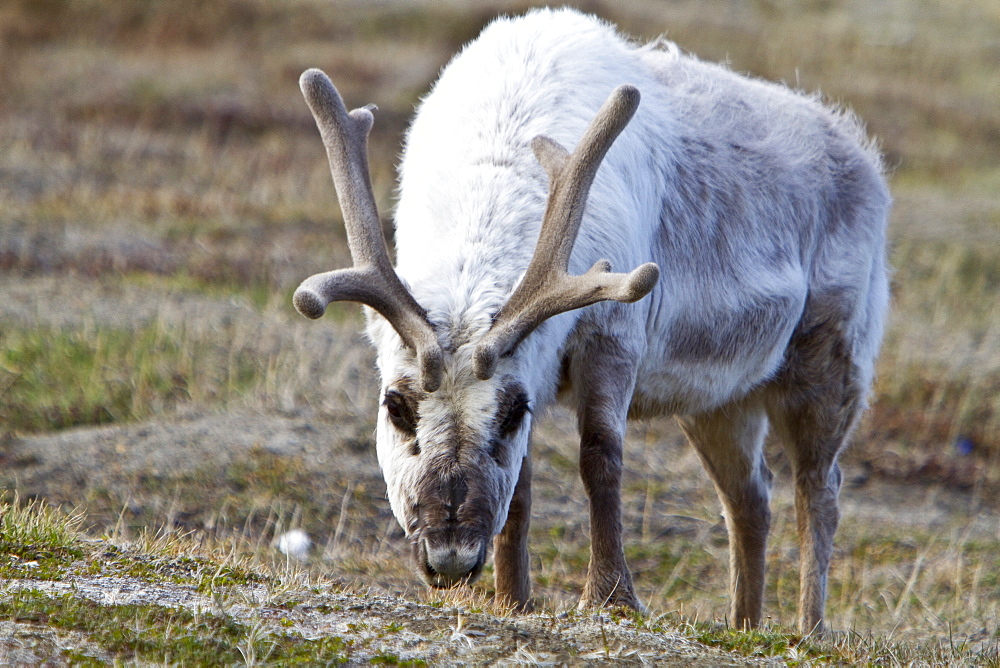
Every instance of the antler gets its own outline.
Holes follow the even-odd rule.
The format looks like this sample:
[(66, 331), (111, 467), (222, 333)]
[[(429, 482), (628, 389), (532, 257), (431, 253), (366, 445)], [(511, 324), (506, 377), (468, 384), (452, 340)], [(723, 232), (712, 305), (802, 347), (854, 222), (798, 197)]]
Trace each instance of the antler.
[(367, 138), (374, 121), (370, 108), (356, 109), (348, 113), (341, 97), (326, 74), (317, 69), (309, 69), (300, 77), (300, 87), (315, 119), (328, 155), (331, 172), (341, 206), (354, 267), (314, 275), (304, 281), (296, 291), (293, 299), (296, 309), (304, 316), (315, 319), (321, 317), (329, 303), (336, 301), (353, 301), (365, 304), (379, 312), (393, 327), (407, 346), (416, 352), (422, 385), (426, 391), (435, 391), (441, 382), (442, 351), (426, 313), (402, 283), (392, 267), (379, 219), (370, 180), (367, 157)]
[(475, 356), (475, 373), (482, 381), (492, 377), (499, 358), (511, 352), (522, 340), (545, 320), (555, 315), (602, 301), (611, 300), (630, 303), (639, 300), (651, 291), (659, 276), (658, 266), (654, 263), (646, 263), (628, 274), (610, 273), (610, 262), (599, 260), (583, 276), (568, 275), (568, 263), (579, 229), (588, 193), (602, 160), (614, 141), (630, 120), (639, 103), (639, 91), (631, 86), (621, 86), (615, 90), (597, 113), (572, 155), (550, 138), (539, 136), (532, 141), (532, 149), (550, 178), (548, 202), (535, 252), (521, 281), (508, 301), (499, 311), (491, 328), (477, 348)]

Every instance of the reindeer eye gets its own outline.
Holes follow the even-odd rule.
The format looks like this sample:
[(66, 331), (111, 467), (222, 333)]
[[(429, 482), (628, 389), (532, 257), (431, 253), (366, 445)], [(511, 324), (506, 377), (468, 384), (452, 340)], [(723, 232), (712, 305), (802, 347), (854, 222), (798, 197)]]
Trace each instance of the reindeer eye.
[(529, 401), (526, 394), (521, 392), (511, 398), (499, 426), (499, 434), (503, 437), (509, 437), (521, 424), (525, 415), (530, 409)]
[(390, 420), (396, 428), (405, 433), (410, 435), (414, 435), (416, 431), (416, 421), (414, 412), (401, 393), (394, 391), (389, 391), (386, 394), (383, 402)]

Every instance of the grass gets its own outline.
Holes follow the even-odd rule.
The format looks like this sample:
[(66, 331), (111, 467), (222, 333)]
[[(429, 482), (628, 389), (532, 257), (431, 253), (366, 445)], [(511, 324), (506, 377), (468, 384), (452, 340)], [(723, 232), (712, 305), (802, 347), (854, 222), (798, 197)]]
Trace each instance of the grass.
[(4, 401), (0, 418), (11, 429), (21, 431), (42, 431), (91, 424), (135, 421), (168, 411), (185, 402), (222, 402), (247, 390), (258, 374), (257, 360), (239, 355), (239, 349), (227, 350), (191, 336), (184, 328), (167, 327), (155, 323), (137, 329), (97, 326), (89, 330), (40, 328), (0, 334), (0, 367), (3, 371)]
[[(0, 615), (12, 621), (42, 624), (51, 628), (82, 633), (115, 661), (190, 664), (227, 664), (269, 662), (279, 664), (321, 663), (327, 665), (347, 662), (350, 655), (350, 643), (338, 636), (310, 640), (296, 635), (261, 632), (258, 628), (213, 614), (198, 614), (165, 606), (126, 604), (100, 604), (69, 594), (54, 596), (40, 591), (24, 590), (13, 594), (9, 600), (0, 602)], [(71, 663), (103, 663), (86, 654), (68, 651), (63, 656)]]
[[(879, 536), (872, 535), (867, 525), (846, 516), (837, 539), (838, 548), (830, 574), (827, 616), (832, 629), (841, 632), (877, 629), (897, 639), (915, 643), (926, 637), (976, 638), (983, 643), (996, 642), (997, 634), (990, 620), (1000, 619), (1000, 597), (997, 593), (997, 575), (1000, 571), (998, 539), (975, 536), (970, 518), (965, 526), (957, 518), (944, 530), (881, 526)], [(723, 619), (730, 613), (725, 584), (728, 580), (728, 555), (724, 530), (718, 528), (696, 535), (644, 541), (627, 539), (626, 555), (636, 580), (637, 594), (653, 610), (681, 611), (687, 619)], [(784, 494), (775, 509), (778, 522), (771, 535), (764, 609), (777, 626), (794, 627), (798, 594), (798, 556), (792, 546), (797, 544), (790, 500)], [(550, 606), (571, 606), (582, 587), (588, 558), (588, 544), (585, 539), (549, 546), (535, 531), (532, 542), (535, 567), (536, 596)]]
[[(473, 10), (430, 1), (417, 8), (387, 3), (374, 10), (306, 0), (286, 4), (241, 0), (221, 4), (24, 0), (0, 4), (0, 233), (0, 455), (15, 463), (17, 437), (81, 426), (168, 419), (190, 410), (311, 411), (331, 419), (351, 416), (360, 426), (335, 444), (368, 440), (374, 406), (370, 358), (356, 334), (362, 323), (354, 307), (337, 308), (318, 326), (292, 314), (288, 296), (303, 276), (347, 264), (347, 250), (322, 148), (295, 83), (299, 72), (316, 64), (330, 70), (349, 103), (380, 105), (370, 151), (376, 198), (388, 223), (399, 142), (413, 105), (451, 53), (498, 11), (519, 11), (532, 3), (482, 3)], [(711, 490), (661, 475), (680, 457), (668, 426), (648, 432), (673, 459), (630, 479), (629, 500), (644, 504), (627, 549), (644, 599), (656, 610), (684, 610), (691, 637), (806, 662), (830, 655), (843, 662), (996, 662), (996, 629), (982, 621), (999, 619), (995, 530), (976, 519), (976, 499), (989, 500), (1000, 488), (1000, 187), (996, 52), (1000, 21), (987, 0), (908, 2), (745, 2), (707, 13), (696, 1), (641, 2), (592, 5), (643, 40), (662, 33), (706, 59), (815, 91), (855, 109), (885, 151), (896, 203), (892, 225), (893, 307), (871, 409), (846, 460), (871, 472), (873, 487), (886, 480), (915, 486), (911, 503), (933, 518), (935, 484), (969, 495), (969, 512), (917, 527), (888, 518), (872, 528), (844, 516), (831, 578), (830, 619), (843, 634), (815, 654), (780, 628), (794, 617), (797, 566), (788, 498), (777, 497), (767, 606), (777, 628), (747, 639), (710, 621), (725, 618), (726, 545)], [(271, 539), (293, 524), (328, 539), (307, 566), (361, 581), (378, 572), (380, 587), (419, 596), (379, 487), (256, 448), (241, 462), (172, 476), (136, 476), (125, 489), (94, 490), (75, 521), (120, 529), (114, 540), (137, 541), (145, 527), (174, 522), (204, 544), (240, 541), (245, 554), (267, 554)], [(101, 569), (69, 523), (64, 537), (16, 534), (38, 518), (36, 530), (59, 525), (50, 506), (4, 505), (1, 556), (5, 577), (58, 578), (65, 568)], [(554, 611), (571, 606), (586, 567), (586, 528), (558, 517), (536, 522), (532, 542), (538, 597)], [(109, 571), (185, 578), (189, 567), (211, 588), (212, 565), (141, 558), (127, 552), (104, 554)], [(154, 625), (171, 618), (168, 610), (69, 610), (67, 600), (24, 598), (25, 615), (102, 616), (107, 623), (129, 617)], [(573, 433), (552, 432), (557, 445), (544, 450), (551, 490), (575, 480)], [(275, 636), (253, 640), (253, 625), (228, 630), (211, 622), (204, 632), (263, 661)], [(202, 507), (181, 507), (179, 490), (193, 490)], [(113, 654), (118, 661), (159, 661), (152, 655)], [(238, 585), (239, 569), (217, 581)], [(661, 519), (679, 513), (693, 516), (684, 522)], [(476, 595), (490, 593), (489, 572)], [(163, 638), (181, 619), (161, 625)], [(350, 652), (330, 646), (331, 658)]]
[(26, 577), (41, 579), (51, 579), (57, 577), (60, 569), (82, 557), (83, 553), (78, 544), (79, 529), (85, 520), (81, 512), (64, 513), (52, 508), (43, 501), (32, 501), (26, 504), (19, 504), (16, 496), (12, 502), (0, 499), (0, 572), (0, 576), (7, 578)]
[[(1000, 452), (1000, 330), (1000, 256), (995, 251), (1000, 240), (984, 244), (967, 244), (939, 239), (901, 240), (895, 250), (894, 311), (881, 358), (870, 420), (858, 436), (855, 456), (867, 458), (885, 473), (906, 478), (920, 475), (968, 488), (980, 483), (996, 490)], [(880, 464), (887, 451), (909, 462), (900, 470)]]
[[(285, 308), (287, 294), (261, 294), (252, 288), (238, 291), (222, 283), (205, 288), (182, 277), (157, 278), (143, 275), (106, 279), (96, 290), (59, 297), (76, 301), (69, 310), (82, 309), (85, 321), (64, 322), (58, 310), (50, 323), (13, 319), (0, 333), (0, 434), (27, 434), (87, 425), (126, 424), (194, 408), (288, 410), (298, 405), (325, 408), (335, 401), (366, 404), (351, 381), (368, 353), (355, 345), (361, 323), (357, 310), (348, 306), (332, 308), (323, 328), (303, 328), (304, 322)], [(303, 359), (302, 349), (318, 350), (350, 341), (345, 353), (330, 359)], [(271, 321), (262, 332), (261, 321)]]
[[(391, 206), (392, 161), (411, 103), (449, 53), (478, 29), (503, 3), (464, 14), (433, 3), (421, 9), (326, 12), (310, 1), (285, 7), (244, 0), (200, 13), (196, 22), (179, 10), (132, 2), (116, 3), (113, 12), (86, 0), (9, 4), (2, 9), (9, 56), (0, 67), (0, 77), (17, 92), (3, 108), (7, 151), (0, 161), (8, 179), (2, 224), (11, 232), (0, 244), (0, 268), (11, 275), (77, 274), (99, 281), (117, 275), (139, 287), (179, 287), (178, 292), (243, 294), (257, 307), (281, 302), (303, 275), (346, 263), (335, 198), (310, 119), (294, 87), (294, 74), (309, 65), (332, 60), (348, 98), (370, 96), (381, 106), (372, 148), (375, 189), (384, 212)], [(996, 110), (988, 94), (995, 82), (990, 38), (995, 21), (982, 2), (963, 0), (960, 9), (944, 3), (866, 9), (854, 5), (756, 3), (707, 16), (692, 2), (676, 3), (667, 16), (646, 2), (611, 17), (636, 34), (651, 38), (660, 30), (703, 57), (730, 61), (735, 68), (817, 89), (854, 107), (883, 141), (897, 194), (897, 215), (893, 222), (896, 303), (879, 376), (875, 408), (858, 441), (915, 453), (914, 469), (961, 437), (975, 443), (980, 467), (991, 480), (1000, 448), (998, 422), (998, 300), (995, 191), (1000, 179), (993, 157), (1000, 151)], [(61, 378), (19, 379), (18, 420), (7, 419), (7, 429), (33, 430), (145, 418), (159, 406), (226, 404), (234, 393), (267, 384), (266, 359), (247, 357), (246, 367), (224, 370), (239, 379), (235, 386), (211, 372), (201, 379), (138, 365), (136, 379), (102, 379), (86, 359), (106, 354), (129, 369), (119, 331), (97, 328), (56, 338), (52, 353), (74, 360)], [(201, 357), (200, 340), (169, 331), (166, 336), (188, 350), (161, 351), (168, 368), (171, 356)], [(5, 347), (24, 346), (30, 356), (52, 332), (40, 329), (0, 342)], [(352, 48), (389, 41), (393, 48), (360, 69)], [(235, 46), (251, 40), (258, 44), (252, 77), (243, 76)], [(38, 387), (49, 382), (67, 386), (75, 396), (56, 400)], [(50, 59), (66, 56), (76, 68), (39, 70)], [(402, 55), (418, 71), (403, 81), (395, 71)], [(177, 63), (166, 76), (155, 67), (165, 56)], [(943, 26), (963, 36), (961, 43), (940, 37)], [(140, 390), (132, 403), (122, 397), (131, 382)], [(333, 51), (327, 36), (336, 35), (344, 47)], [(0, 392), (14, 381), (9, 374), (0, 380)], [(141, 341), (164, 335), (153, 328)], [(871, 18), (885, 31), (871, 33)]]
[[(64, 648), (62, 656), (67, 662), (105, 665), (100, 655), (115, 661), (163, 662), (187, 664), (272, 662), (285, 664), (346, 662), (353, 644), (336, 635), (307, 639), (297, 633), (277, 633), (252, 620), (243, 622), (219, 610), (213, 613), (151, 603), (102, 604), (70, 591), (63, 595), (30, 587), (0, 593), (0, 617), (10, 622), (36, 624), (49, 628), (80, 633), (88, 640), (91, 654)], [(103, 576), (147, 584), (170, 582), (216, 597), (237, 587), (269, 586), (281, 593), (281, 585), (273, 575), (223, 556), (221, 560), (200, 555), (192, 542), (174, 533), (146, 534), (130, 544), (112, 540), (86, 540), (79, 529), (84, 517), (79, 512), (66, 513), (40, 502), (19, 503), (17, 498), (0, 506), (0, 552), (6, 557), (0, 571), (6, 580), (61, 580), (66, 578)]]
[[(384, 612), (355, 618), (341, 630), (306, 633), (302, 624), (309, 615), (342, 614), (347, 607), (361, 611), (379, 608), (378, 599), (370, 599), (363, 586), (341, 586), (301, 571), (227, 548), (193, 542), (191, 536), (174, 532), (146, 533), (130, 542), (114, 535), (92, 540), (80, 531), (81, 515), (34, 502), (22, 503), (15, 499), (0, 506), (0, 552), (8, 557), (2, 573), (8, 584), (0, 593), (0, 619), (78, 634), (78, 643), (61, 648), (62, 659), (74, 663), (138, 662), (215, 663), (335, 663), (353, 659), (397, 665), (424, 665), (419, 655), (403, 655), (386, 648), (413, 623), (414, 611), (392, 618)], [(920, 642), (837, 630), (829, 639), (802, 637), (773, 621), (753, 632), (739, 631), (696, 614), (613, 610), (600, 622), (661, 634), (674, 634), (742, 656), (779, 658), (793, 665), (820, 663), (908, 665), (912, 663), (999, 665), (997, 636), (972, 638), (949, 627), (949, 635)], [(993, 593), (997, 585), (981, 576), (999, 571), (988, 563), (998, 552), (996, 540), (979, 542), (956, 536), (949, 540), (916, 536), (907, 541), (888, 538), (858, 545), (866, 572), (893, 567), (908, 560), (916, 548), (924, 553), (916, 562), (929, 564), (927, 580), (942, 584), (932, 571), (948, 563), (966, 564), (980, 575), (966, 586)], [(510, 610), (497, 609), (483, 588), (427, 593), (424, 603), (444, 621), (457, 614), (450, 633), (458, 633), (469, 618), (504, 625)], [(832, 574), (831, 608), (837, 616), (840, 591), (871, 592), (886, 586), (873, 575), (864, 582), (845, 582), (836, 568)], [(952, 611), (990, 616), (997, 612), (978, 607), (968, 589), (948, 593), (956, 601)], [(541, 609), (540, 614), (569, 625), (588, 621), (590, 614), (556, 608)], [(210, 607), (176, 598), (162, 583), (205, 594), (213, 601)], [(911, 576), (902, 595), (926, 606), (926, 584)], [(9, 563), (27, 556), (51, 560), (45, 565), (20, 570)], [(97, 577), (113, 578), (117, 583), (95, 600), (92, 588)], [(43, 579), (76, 582), (71, 590), (55, 590), (38, 586)], [(138, 600), (115, 602), (113, 589), (120, 591), (125, 590), (147, 592)], [(666, 610), (658, 599), (652, 610)], [(430, 637), (442, 631), (422, 631)]]
[(777, 657), (792, 665), (958, 665), (994, 666), (1000, 664), (1000, 656), (996, 640), (979, 643), (938, 641), (924, 644), (899, 643), (886, 638), (849, 632), (834, 634), (830, 640), (797, 637), (779, 628), (769, 627), (748, 632), (713, 623), (686, 623), (685, 630), (700, 642), (748, 657)]

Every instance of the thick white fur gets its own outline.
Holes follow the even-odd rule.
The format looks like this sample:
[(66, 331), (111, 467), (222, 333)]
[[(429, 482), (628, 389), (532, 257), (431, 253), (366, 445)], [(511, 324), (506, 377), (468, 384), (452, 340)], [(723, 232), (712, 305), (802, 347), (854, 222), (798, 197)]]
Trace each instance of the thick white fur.
[[(888, 199), (878, 158), (853, 118), (778, 85), (750, 79), (683, 54), (667, 41), (641, 47), (621, 39), (609, 24), (570, 10), (535, 10), (523, 17), (498, 19), (449, 63), (422, 104), (408, 134), (400, 172), (400, 195), (396, 218), (397, 271), (438, 329), (447, 354), (444, 383), (420, 405), (421, 447), (435, 448), (434, 426), (457, 418), (483, 431), (499, 378), (511, 374), (526, 386), (535, 412), (555, 399), (561, 362), (585, 336), (611, 335), (641, 360), (632, 407), (642, 414), (699, 413), (733, 402), (767, 381), (776, 371), (809, 295), (846, 294), (856, 307), (843, 323), (862, 380), (870, 380), (887, 300), (882, 253)], [(470, 360), (474, 345), (521, 276), (534, 250), (547, 195), (547, 178), (528, 146), (533, 137), (544, 134), (572, 150), (602, 102), (620, 84), (636, 85), (643, 97), (637, 113), (608, 153), (593, 185), (569, 270), (580, 274), (602, 257), (610, 260), (615, 271), (627, 271), (650, 260), (659, 264), (662, 277), (650, 296), (633, 305), (600, 304), (553, 318), (528, 337), (511, 357), (502, 360), (492, 381), (476, 381)], [(413, 520), (406, 510), (414, 478), (431, 458), (407, 456), (382, 411), (378, 432), (378, 451), (395, 513), (405, 528)], [(417, 375), (412, 355), (381, 317), (372, 316), (369, 325), (384, 389), (401, 377)], [(516, 455), (497, 483), (496, 531), (502, 529), (521, 458)], [(852, 201), (837, 201), (845, 164), (852, 168)], [(721, 338), (700, 354), (683, 335)], [(529, 426), (518, 435), (517, 451), (526, 453)], [(744, 316), (759, 315), (750, 328)]]

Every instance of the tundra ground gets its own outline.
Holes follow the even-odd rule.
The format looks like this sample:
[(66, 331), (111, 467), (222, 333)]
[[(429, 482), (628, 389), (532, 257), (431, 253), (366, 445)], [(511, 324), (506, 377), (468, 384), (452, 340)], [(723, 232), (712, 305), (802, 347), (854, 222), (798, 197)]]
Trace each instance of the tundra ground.
[[(290, 293), (305, 275), (347, 264), (346, 245), (321, 143), (296, 84), (300, 71), (316, 65), (330, 73), (350, 105), (378, 104), (371, 161), (377, 197), (389, 229), (395, 156), (413, 104), (449, 56), (497, 12), (524, 10), (531, 3), (384, 3), (238, 0), (215, 4), (25, 0), (0, 5), (0, 310), (0, 479), (8, 493), (78, 508), (82, 533), (52, 562), (52, 581), (33, 571), (30, 545), (2, 534), (3, 624), (47, 630), (57, 656), (79, 639), (87, 657), (123, 659), (90, 629), (56, 627), (53, 618), (147, 619), (141, 609), (101, 608), (103, 617), (86, 606), (135, 604), (110, 552), (121, 550), (163, 560), (163, 546), (134, 547), (145, 530), (171, 536), (172, 558), (205, 558), (201, 570), (247, 561), (291, 625), (245, 609), (262, 590), (225, 590), (219, 620), (242, 624), (229, 638), (258, 661), (276, 641), (292, 659), (293, 639), (320, 634), (298, 616), (345, 595), (383, 601), (387, 626), (424, 614), (449, 641), (461, 614), (487, 615), (490, 571), (472, 593), (444, 598), (419, 586), (387, 504), (371, 444), (377, 387), (357, 308), (338, 305), (319, 323), (303, 321), (290, 307)], [(892, 223), (894, 308), (870, 412), (845, 458), (844, 511), (832, 570), (829, 616), (842, 641), (804, 659), (996, 662), (1000, 568), (997, 509), (1000, 463), (1000, 84), (996, 64), (1000, 18), (986, 0), (898, 3), (732, 2), (709, 13), (696, 1), (586, 4), (643, 40), (664, 33), (690, 52), (842, 101), (861, 115), (885, 152), (896, 203)], [(540, 616), (521, 625), (501, 615), (476, 619), (492, 629), (447, 647), (495, 644), (503, 648), (479, 660), (565, 657), (561, 623), (596, 623), (571, 657), (617, 652), (636, 661), (667, 649), (611, 628), (631, 624), (650, 634), (683, 629), (684, 643), (722, 638), (726, 611), (726, 539), (714, 493), (694, 455), (668, 420), (632, 426), (626, 453), (627, 548), (638, 591), (654, 613), (644, 619), (582, 618), (570, 612), (582, 585), (587, 556), (586, 510), (577, 470), (572, 416), (558, 408), (541, 421), (536, 440), (536, 511), (532, 529), (532, 560)], [(776, 635), (758, 641), (784, 661), (800, 656), (784, 627), (795, 619), (797, 561), (786, 465), (774, 443), (768, 448), (777, 477), (767, 607)], [(328, 636), (357, 642), (352, 654), (330, 640), (324, 651), (358, 661), (460, 658), (362, 642), (361, 618), (383, 603), (374, 603)], [(272, 541), (289, 528), (303, 528), (315, 542), (307, 562), (272, 565)], [(171, 584), (213, 598), (197, 578)], [(61, 583), (75, 583), (78, 596), (60, 600)], [(169, 579), (153, 568), (140, 587)], [(209, 608), (198, 602), (177, 606), (194, 614)]]

